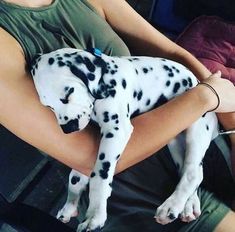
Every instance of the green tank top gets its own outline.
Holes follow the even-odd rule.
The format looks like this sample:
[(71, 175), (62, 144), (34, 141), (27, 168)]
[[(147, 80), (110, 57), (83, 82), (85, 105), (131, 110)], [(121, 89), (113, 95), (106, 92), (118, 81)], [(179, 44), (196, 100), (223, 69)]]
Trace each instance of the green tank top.
[(119, 56), (124, 55), (129, 55), (129, 51), (125, 44), (109, 25), (86, 0), (54, 0), (52, 4), (46, 7), (34, 8), (24, 7), (9, 3), (0, 0), (0, 26), (13, 36), (21, 45), (25, 54), (28, 65), (36, 53), (46, 53), (60, 48), (67, 47), (86, 49), (93, 47), (99, 48), (100, 50), (109, 55)]

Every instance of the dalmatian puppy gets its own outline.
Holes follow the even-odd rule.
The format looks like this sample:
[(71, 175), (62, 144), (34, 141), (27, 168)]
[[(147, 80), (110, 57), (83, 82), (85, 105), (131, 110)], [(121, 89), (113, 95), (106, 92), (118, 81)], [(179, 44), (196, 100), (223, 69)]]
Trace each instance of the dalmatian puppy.
[[(81, 194), (89, 182), (89, 205), (84, 222), (79, 225), (77, 231), (98, 231), (103, 227), (107, 217), (106, 207), (108, 198), (111, 194), (111, 185), (116, 165), (131, 136), (133, 129), (130, 119), (135, 116), (159, 106), (167, 101), (197, 85), (198, 81), (190, 71), (180, 64), (167, 59), (147, 57), (111, 57), (101, 53), (97, 48), (91, 52), (70, 48), (64, 48), (36, 57), (32, 67), (32, 76), (42, 104), (49, 107), (55, 114), (56, 118), (65, 134), (84, 129), (91, 120), (95, 122), (100, 126), (101, 139), (96, 162), (93, 170), (89, 178), (77, 171), (72, 170), (69, 179), (68, 197), (64, 206), (58, 213), (57, 217), (64, 222), (77, 215), (77, 207)], [(171, 141), (168, 146), (172, 151), (174, 161), (179, 168), (180, 180), (174, 192), (156, 211), (155, 220), (162, 224), (170, 223), (181, 215), (183, 221), (191, 221), (200, 216), (200, 204), (197, 194), (197, 189), (203, 178), (202, 161), (205, 153), (212, 139), (217, 136), (217, 120), (214, 113), (206, 113), (188, 128), (184, 133)], [(184, 139), (183, 145), (179, 141), (180, 136)], [(156, 123), (160, 123), (160, 119), (156, 119)]]

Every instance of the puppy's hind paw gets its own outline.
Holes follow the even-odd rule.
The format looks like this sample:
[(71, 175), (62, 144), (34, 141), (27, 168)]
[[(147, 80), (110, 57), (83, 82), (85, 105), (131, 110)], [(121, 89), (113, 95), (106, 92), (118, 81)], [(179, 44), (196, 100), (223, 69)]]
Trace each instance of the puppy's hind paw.
[(196, 193), (194, 193), (187, 201), (185, 205), (184, 209), (181, 214), (180, 217), (181, 221), (186, 222), (190, 222), (197, 219), (200, 216), (201, 212), (200, 205), (200, 201)]

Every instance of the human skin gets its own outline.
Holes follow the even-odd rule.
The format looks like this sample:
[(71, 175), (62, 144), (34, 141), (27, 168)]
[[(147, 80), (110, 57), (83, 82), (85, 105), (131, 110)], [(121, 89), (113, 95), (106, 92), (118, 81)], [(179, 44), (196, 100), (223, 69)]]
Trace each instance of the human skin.
[[(16, 40), (4, 30), (0, 28), (0, 52), (1, 56), (0, 63), (0, 123), (19, 137), (58, 160), (71, 167), (89, 175), (95, 161), (99, 143), (99, 134), (96, 128), (89, 126), (84, 131), (65, 135), (58, 126), (53, 113), (48, 109), (42, 106), (39, 101), (32, 79), (27, 70), (24, 54), (22, 48)], [(168, 143), (168, 141), (189, 126), (202, 115), (209, 110), (213, 109), (217, 104), (217, 98), (209, 89), (204, 86), (198, 86), (193, 89), (158, 108), (137, 117), (132, 120), (134, 131), (128, 144), (118, 164), (116, 171), (118, 173), (148, 157)], [(100, 13), (108, 22), (122, 37), (129, 46), (138, 54), (165, 57), (179, 62), (191, 69), (196, 76), (202, 80), (208, 77), (211, 73), (189, 53), (172, 42), (151, 26), (135, 12), (131, 8), (124, 0), (89, 0)], [(221, 103), (216, 112), (235, 112), (235, 102), (227, 99), (235, 99), (235, 92), (234, 87), (229, 81), (221, 79), (216, 75), (213, 77), (205, 80), (215, 88), (221, 98)], [(218, 226), (215, 232), (230, 232), (235, 225), (234, 213), (230, 212)], [(26, 0), (22, 1), (18, 0), (11, 0), (7, 2), (33, 7), (37, 7), (50, 4), (52, 0)], [(226, 114), (227, 121), (231, 120), (229, 127), (234, 122), (231, 118), (230, 114)], [(161, 117), (161, 124), (156, 123)], [(230, 228), (232, 222), (233, 226)]]
[[(29, 143), (69, 166), (82, 172), (89, 175), (95, 161), (99, 142), (99, 135), (98, 130), (93, 127), (89, 126), (85, 130), (67, 135), (62, 132), (55, 119), (54, 114), (40, 103), (32, 79), (26, 71), (25, 66), (26, 65), (23, 53), (16, 41), (4, 31), (0, 30), (0, 44), (5, 45), (0, 47), (0, 51), (4, 58), (0, 60), (0, 99), (0, 123), (18, 136)], [(172, 138), (187, 127), (194, 121), (207, 111), (214, 108), (217, 104), (217, 98), (209, 89), (202, 86), (198, 86), (164, 105), (152, 111), (137, 117), (132, 120), (134, 127), (134, 131), (124, 153), (121, 158), (117, 168), (117, 173), (136, 163), (146, 158), (166, 144)], [(229, 82), (220, 78), (210, 78), (211, 84), (214, 84), (221, 97), (221, 103), (219, 111), (228, 110), (231, 108), (223, 104), (223, 88), (228, 85), (231, 90), (234, 88)], [(161, 118), (161, 124), (156, 123), (158, 118)], [(226, 91), (231, 93), (235, 97), (235, 91)], [(235, 107), (235, 104), (230, 106), (235, 108)], [(192, 108), (192, 101), (194, 106)], [(176, 119), (178, 123), (175, 124)]]
[[(50, 110), (42, 106), (40, 103), (31, 78), (27, 71), (23, 50), (15, 39), (2, 29), (0, 32), (0, 49), (2, 57), (0, 61), (0, 88), (1, 92), (0, 101), (0, 108), (4, 109), (0, 115), (0, 122), (15, 134), (24, 140), (29, 143), (69, 166), (82, 172), (89, 175), (95, 161), (99, 143), (99, 135), (98, 130), (90, 126), (83, 131), (67, 135), (63, 134), (56, 122), (54, 115)], [(164, 146), (171, 139), (190, 125), (198, 118), (207, 111), (214, 108), (217, 103), (217, 99), (211, 91), (204, 87), (200, 86), (178, 97), (166, 104), (150, 112), (144, 114), (132, 120), (134, 127), (134, 131), (128, 144), (117, 166), (117, 173), (146, 158)], [(136, 45), (132, 49), (136, 48), (137, 52), (146, 55), (159, 56), (176, 60), (191, 68), (195, 74), (202, 79), (210, 75), (209, 71), (189, 53), (169, 40), (150, 25), (141, 17), (123, 0), (116, 1), (106, 0), (90, 0), (102, 17), (107, 20), (114, 29), (119, 32), (128, 44)], [(235, 103), (229, 103), (223, 104), (223, 93), (229, 93), (234, 94), (233, 87), (230, 82), (218, 78), (220, 84), (211, 79), (211, 83), (215, 85), (217, 90), (222, 100), (218, 111), (233, 111)], [(8, 2), (31, 7), (36, 7), (52, 3), (51, 1), (45, 0), (30, 1), (24, 0), (11, 0)], [(225, 85), (229, 86), (230, 90), (224, 91)], [(156, 123), (158, 118), (161, 118), (161, 124)], [(232, 95), (229, 99), (233, 99)], [(178, 122), (176, 126), (175, 121)]]

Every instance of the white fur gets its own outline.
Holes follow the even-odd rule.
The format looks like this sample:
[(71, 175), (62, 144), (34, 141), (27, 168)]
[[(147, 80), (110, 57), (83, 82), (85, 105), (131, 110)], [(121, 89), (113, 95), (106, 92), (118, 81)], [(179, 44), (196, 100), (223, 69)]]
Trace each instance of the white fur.
[[(33, 66), (32, 72), (36, 88), (42, 103), (53, 110), (59, 123), (67, 133), (77, 130), (81, 130), (88, 124), (91, 119), (99, 124), (102, 136), (92, 176), (89, 181), (90, 190), (89, 195), (90, 203), (86, 215), (86, 220), (78, 226), (78, 231), (92, 231), (103, 227), (107, 217), (106, 208), (108, 198), (111, 194), (111, 184), (118, 159), (124, 150), (133, 130), (130, 119), (133, 112), (140, 114), (153, 108), (158, 100), (163, 98), (170, 99), (197, 85), (197, 80), (193, 74), (182, 65), (172, 61), (159, 58), (143, 57), (110, 57), (103, 54), (98, 55), (76, 49), (66, 48), (42, 55)], [(181, 215), (182, 221), (190, 221), (196, 219), (200, 214), (200, 203), (196, 191), (203, 178), (202, 167), (201, 163), (211, 140), (217, 135), (217, 120), (214, 113), (208, 113), (203, 117), (199, 118), (192, 126), (185, 131), (185, 136), (180, 136), (185, 140), (182, 147), (180, 139), (176, 138), (170, 142), (169, 146), (174, 160), (179, 169), (180, 181), (172, 195), (158, 208), (155, 216), (158, 223), (165, 224), (170, 223)], [(80, 197), (88, 181), (85, 176), (73, 170), (70, 175), (68, 196), (66, 204), (59, 212), (57, 217), (66, 222), (73, 216), (77, 214), (76, 208)], [(72, 184), (70, 179), (74, 176), (78, 176), (82, 179), (77, 184)], [(161, 119), (156, 119), (156, 123), (160, 123)]]

